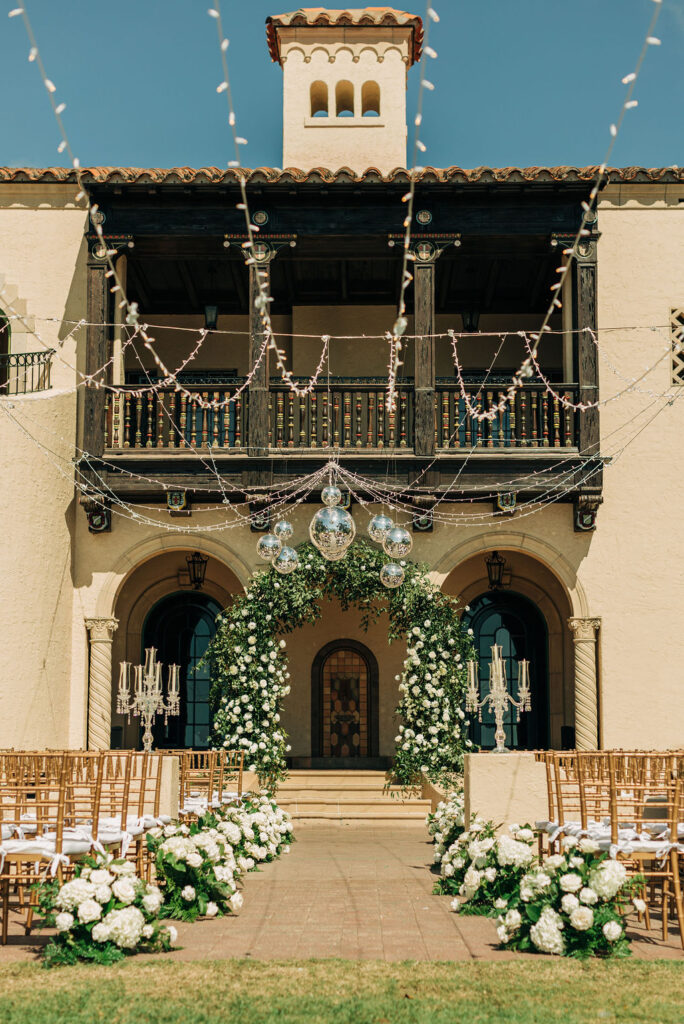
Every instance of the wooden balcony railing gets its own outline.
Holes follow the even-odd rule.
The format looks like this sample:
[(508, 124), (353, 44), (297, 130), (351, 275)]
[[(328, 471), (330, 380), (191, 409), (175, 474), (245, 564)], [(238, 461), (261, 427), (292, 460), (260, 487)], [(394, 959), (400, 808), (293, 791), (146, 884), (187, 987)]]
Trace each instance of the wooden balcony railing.
[(51, 361), (54, 354), (54, 348), (37, 352), (0, 354), (0, 395), (16, 395), (42, 391), (50, 388)]
[[(279, 381), (271, 383), (269, 394), (268, 445), (271, 450), (317, 450), (331, 448), (342, 451), (412, 451), (414, 438), (414, 393), (412, 381), (399, 385), (396, 411), (387, 411), (386, 381), (338, 381), (318, 385), (307, 395), (300, 398)], [(234, 402), (223, 404), (239, 385), (239, 378), (229, 384), (186, 386), (190, 396), (171, 387), (136, 394), (136, 386), (126, 386), (117, 394), (107, 394), (104, 447), (115, 450), (174, 449), (248, 450), (248, 391), (244, 391)], [(551, 395), (543, 384), (527, 383), (501, 413), (481, 422), (470, 415), (458, 384), (438, 381), (435, 394), (435, 447), (441, 451), (477, 449), (576, 448), (578, 441), (578, 414)], [(505, 385), (468, 383), (465, 390), (483, 410), (493, 407), (505, 392)], [(577, 385), (558, 384), (554, 388), (567, 402), (578, 402)]]
[[(436, 447), (440, 449), (452, 449), (477, 447), (497, 449), (537, 447), (544, 448), (564, 448), (577, 446), (578, 414), (551, 395), (543, 384), (526, 384), (502, 412), (497, 412), (493, 419), (480, 421), (470, 415), (458, 384), (437, 383), (435, 413), (436, 422), (435, 437)], [(465, 390), (484, 412), (496, 405), (506, 392), (501, 385), (466, 384)], [(554, 384), (555, 391), (569, 402), (578, 402), (578, 388), (574, 385)]]
[[(239, 385), (237, 381), (229, 386), (190, 386), (185, 389), (191, 397), (172, 388), (162, 388), (157, 392), (144, 392), (138, 395), (134, 386), (123, 388), (121, 393), (108, 394), (106, 404), (105, 447), (115, 449), (199, 449), (204, 448), (239, 449), (246, 445), (248, 392), (244, 391), (234, 402), (223, 404)], [(213, 403), (209, 409), (199, 403)]]
[(390, 449), (410, 449), (413, 445), (413, 386), (399, 387), (397, 394), (397, 406), (393, 412), (388, 411), (386, 403), (386, 382), (336, 382), (316, 386), (310, 394), (300, 398), (280, 384), (271, 384), (269, 408), (269, 446), (276, 449), (290, 448), (326, 448), (367, 450)]

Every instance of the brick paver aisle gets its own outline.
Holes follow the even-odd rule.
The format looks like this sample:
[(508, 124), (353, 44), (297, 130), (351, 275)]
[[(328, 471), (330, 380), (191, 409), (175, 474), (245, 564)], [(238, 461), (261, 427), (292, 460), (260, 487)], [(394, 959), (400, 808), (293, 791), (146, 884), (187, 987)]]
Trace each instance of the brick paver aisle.
[[(433, 852), (423, 823), (335, 825), (299, 823), (291, 853), (245, 877), (244, 906), (239, 915), (178, 926), (180, 948), (162, 959), (197, 960), (243, 957), (280, 960), (335, 957), (353, 960), (504, 960), (526, 956), (498, 949), (494, 921), (481, 917), (459, 917), (450, 910), (450, 898), (430, 894), (436, 877), (428, 870)], [(634, 931), (633, 953), (638, 957), (680, 958), (683, 954), (674, 930), (667, 945), (659, 941), (660, 925), (656, 922), (650, 935), (642, 927)], [(28, 942), (13, 913), (10, 928), (10, 945), (0, 948), (0, 962), (30, 960), (44, 938), (36, 934)]]

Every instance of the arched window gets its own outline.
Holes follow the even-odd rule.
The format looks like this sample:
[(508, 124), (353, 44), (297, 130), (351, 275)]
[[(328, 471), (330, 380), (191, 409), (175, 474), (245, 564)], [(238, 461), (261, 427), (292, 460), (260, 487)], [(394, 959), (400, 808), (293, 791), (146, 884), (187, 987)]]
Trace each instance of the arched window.
[(336, 84), (336, 116), (354, 116), (354, 88), (352, 83), (347, 80), (342, 80)]
[(318, 80), (311, 84), (310, 90), (311, 112), (311, 117), (319, 116), (328, 117), (328, 87), (325, 82)]
[(371, 81), (366, 81), (362, 87), (362, 116), (380, 116), (380, 88), (377, 82)]
[(8, 393), (9, 367), (9, 360), (3, 357), (8, 356), (10, 351), (10, 324), (0, 308), (0, 395)]
[(343, 639), (325, 645), (317, 655), (312, 666), (312, 756), (328, 758), (336, 763), (349, 762), (351, 767), (361, 759), (378, 756), (378, 666), (375, 657), (365, 645), (349, 639)]

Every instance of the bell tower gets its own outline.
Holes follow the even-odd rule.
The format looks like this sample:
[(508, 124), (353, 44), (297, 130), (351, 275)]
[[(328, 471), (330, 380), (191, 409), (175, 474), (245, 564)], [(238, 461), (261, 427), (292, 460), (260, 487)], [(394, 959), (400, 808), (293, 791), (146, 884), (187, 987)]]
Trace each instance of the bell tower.
[(336, 170), (346, 166), (359, 173), (373, 166), (384, 173), (406, 165), (406, 94), (408, 69), (421, 58), (423, 27), (420, 17), (385, 6), (337, 10), (315, 7), (269, 17), (266, 21), (268, 46), (272, 60), (282, 66), (284, 77), (283, 102), (283, 167), (296, 167), (307, 171), (317, 166)]

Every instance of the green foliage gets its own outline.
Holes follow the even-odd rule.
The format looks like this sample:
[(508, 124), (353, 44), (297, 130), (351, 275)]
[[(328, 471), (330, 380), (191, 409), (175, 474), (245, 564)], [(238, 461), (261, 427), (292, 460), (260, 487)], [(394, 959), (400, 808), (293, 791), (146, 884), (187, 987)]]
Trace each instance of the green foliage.
[(330, 564), (309, 542), (298, 547), (300, 566), (292, 575), (282, 577), (271, 567), (255, 575), (248, 590), (217, 618), (217, 632), (205, 656), (211, 671), (215, 746), (245, 750), (246, 765), (257, 772), (260, 782), (273, 790), (286, 771), (285, 757), (290, 748), (280, 723), (283, 700), (290, 690), (283, 636), (320, 619), (322, 600), (336, 598), (344, 609), (359, 608), (364, 630), (387, 612), (389, 642), (409, 639), (409, 650), (401, 679), (402, 698), (397, 713), (402, 719), (393, 773), (401, 785), (410, 786), (425, 775), (437, 784), (447, 782), (461, 769), (468, 724), (461, 708), (466, 682), (466, 660), (475, 656), (471, 641), (459, 623), (456, 600), (444, 594), (430, 582), (425, 566), (405, 562), (405, 581), (395, 592), (384, 589), (378, 576), (387, 556), (364, 539), (356, 542), (341, 561)]

